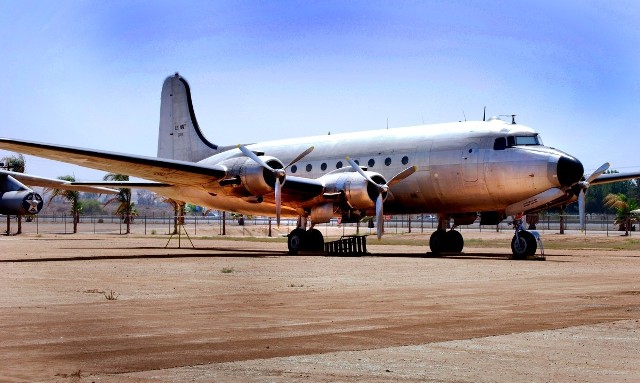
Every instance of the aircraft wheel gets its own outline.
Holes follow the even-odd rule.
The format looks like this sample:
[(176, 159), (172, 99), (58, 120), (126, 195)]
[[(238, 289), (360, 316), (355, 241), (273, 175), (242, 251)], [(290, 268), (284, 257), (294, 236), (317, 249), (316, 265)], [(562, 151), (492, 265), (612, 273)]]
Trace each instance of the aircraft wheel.
[(446, 239), (447, 233), (443, 230), (437, 230), (430, 236), (429, 245), (432, 253), (437, 255), (445, 251), (447, 251), (446, 247)]
[(301, 250), (304, 243), (305, 238), (306, 234), (305, 230), (298, 228), (291, 231), (288, 235), (288, 244), (289, 254), (295, 255)]
[(451, 230), (446, 233), (445, 237), (446, 245), (446, 251), (455, 253), (461, 253), (464, 246), (464, 240), (460, 232), (455, 230)]
[(527, 231), (522, 230), (518, 232), (518, 236), (514, 235), (511, 243), (511, 247), (513, 255), (512, 259), (525, 259), (530, 256), (534, 255), (537, 249), (537, 243), (536, 239), (533, 234)]
[(304, 245), (304, 249), (311, 251), (324, 251), (324, 239), (322, 233), (316, 229), (312, 229), (308, 231), (307, 230)]

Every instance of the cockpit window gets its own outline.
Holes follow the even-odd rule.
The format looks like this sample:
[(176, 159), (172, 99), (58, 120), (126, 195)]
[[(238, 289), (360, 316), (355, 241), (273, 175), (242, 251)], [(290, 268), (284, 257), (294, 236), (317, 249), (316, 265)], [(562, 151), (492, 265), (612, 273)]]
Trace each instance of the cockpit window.
[(536, 134), (534, 135), (520, 136), (516, 136), (500, 137), (496, 138), (494, 142), (494, 150), (503, 150), (510, 147), (519, 146), (542, 145), (540, 137)]
[(515, 145), (539, 145), (539, 140), (538, 142), (537, 136), (515, 136)]

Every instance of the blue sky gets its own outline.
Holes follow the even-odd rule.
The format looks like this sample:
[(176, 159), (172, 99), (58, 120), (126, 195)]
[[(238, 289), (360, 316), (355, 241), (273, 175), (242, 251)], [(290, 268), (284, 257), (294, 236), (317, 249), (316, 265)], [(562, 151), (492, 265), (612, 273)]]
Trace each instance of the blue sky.
[[(298, 136), (366, 130), (391, 127), (481, 118), (484, 105), (488, 115), (517, 114), (517, 121), (538, 130), (545, 143), (579, 157), (589, 172), (608, 160), (618, 171), (640, 171), (640, 129), (638, 125), (640, 102), (640, 6), (636, 1), (341, 1), (205, 1), (201, 2), (135, 1), (0, 1), (0, 40), (3, 46), (0, 62), (0, 136), (155, 156), (161, 86), (165, 77), (179, 71), (190, 83), (198, 120), (207, 138), (222, 145)], [(28, 156), (27, 172), (52, 177), (73, 173), (80, 180), (101, 178), (104, 173)]]

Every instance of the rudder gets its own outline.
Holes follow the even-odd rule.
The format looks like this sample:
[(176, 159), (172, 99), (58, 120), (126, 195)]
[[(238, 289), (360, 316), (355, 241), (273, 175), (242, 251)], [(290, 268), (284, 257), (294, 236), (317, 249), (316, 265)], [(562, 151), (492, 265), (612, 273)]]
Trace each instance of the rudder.
[(157, 157), (194, 162), (199, 161), (216, 153), (219, 147), (207, 140), (202, 133), (196, 120), (191, 97), (190, 88), (186, 80), (177, 73), (165, 79), (162, 90), (161, 101)]

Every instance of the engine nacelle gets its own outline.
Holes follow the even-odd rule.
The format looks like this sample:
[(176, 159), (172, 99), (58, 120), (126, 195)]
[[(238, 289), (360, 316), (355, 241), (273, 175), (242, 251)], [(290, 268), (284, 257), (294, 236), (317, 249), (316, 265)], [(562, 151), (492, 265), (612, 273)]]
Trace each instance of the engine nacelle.
[(0, 214), (9, 215), (27, 215), (39, 213), (43, 206), (43, 199), (39, 194), (29, 190), (21, 190), (19, 191), (14, 191), (0, 192)]
[[(242, 196), (261, 196), (273, 192), (275, 186), (276, 178), (272, 172), (246, 157), (239, 157), (224, 161), (220, 164), (227, 168), (227, 177), (220, 182), (221, 186), (230, 186), (231, 194)], [(274, 169), (280, 169), (284, 167), (281, 161), (273, 157), (263, 156), (262, 159), (270, 166)]]
[[(346, 202), (351, 209), (366, 210), (375, 209), (376, 201), (379, 195), (378, 189), (364, 178), (358, 172), (344, 172), (342, 173), (328, 174), (322, 177), (325, 184), (325, 193), (344, 193)], [(373, 181), (379, 184), (386, 184), (384, 177), (378, 173), (372, 172), (367, 172)]]

